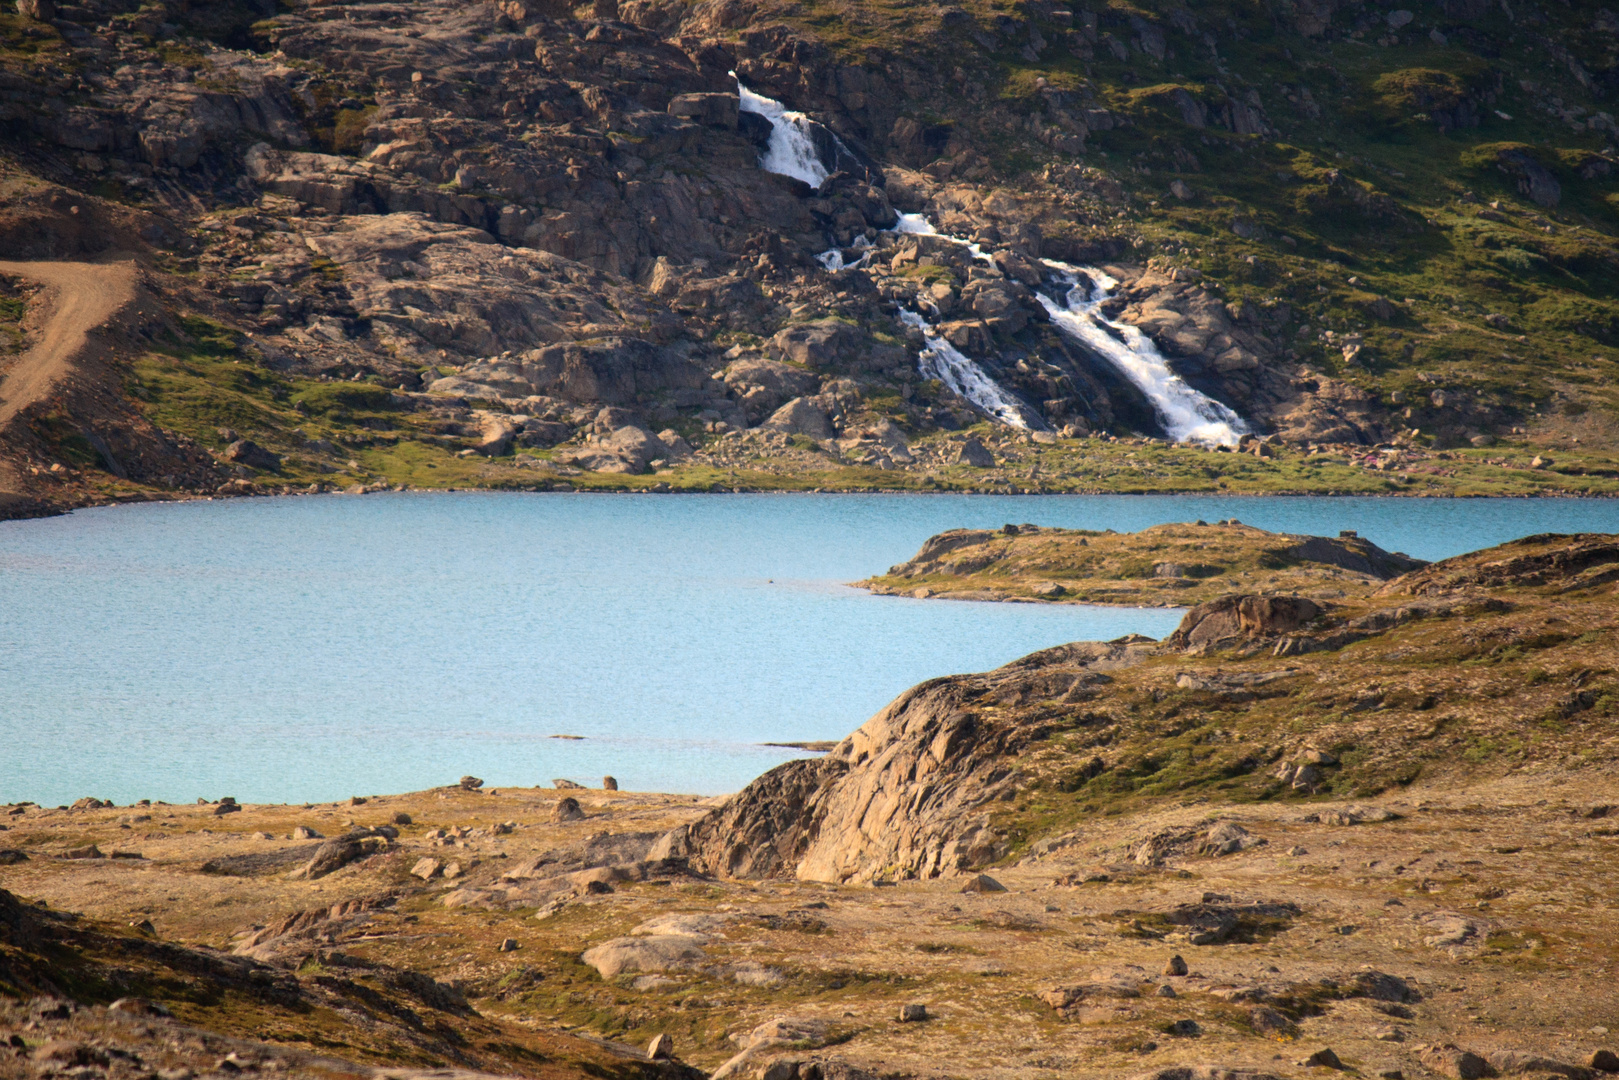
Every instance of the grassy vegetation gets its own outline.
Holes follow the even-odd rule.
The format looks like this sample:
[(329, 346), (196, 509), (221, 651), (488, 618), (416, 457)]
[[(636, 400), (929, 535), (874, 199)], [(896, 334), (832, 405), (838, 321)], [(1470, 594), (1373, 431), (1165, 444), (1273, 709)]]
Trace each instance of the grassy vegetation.
[[(1235, 803), (1281, 799), (1304, 803), (1371, 796), (1427, 779), (1462, 773), (1499, 775), (1576, 760), (1612, 760), (1619, 752), (1613, 737), (1619, 694), (1611, 664), (1612, 599), (1602, 588), (1567, 591), (1562, 580), (1543, 586), (1520, 585), (1491, 590), (1507, 609), (1420, 620), (1346, 647), (1279, 660), (1239, 649), (1213, 658), (1204, 674), (1288, 671), (1291, 675), (1260, 684), (1185, 683), (1189, 658), (1174, 654), (1116, 674), (1104, 697), (1076, 704), (1035, 703), (1026, 721), (1050, 724), (1053, 734), (1019, 763), (1040, 781), (999, 817), (1015, 837), (1046, 837), (1097, 815), (1127, 813), (1171, 799)], [(1333, 759), (1313, 784), (1296, 788), (1275, 774), (1305, 749), (1324, 752)], [(1401, 595), (1369, 601), (1344, 600), (1339, 616), (1401, 604)], [(1474, 559), (1475, 563), (1503, 557), (1497, 548)]]

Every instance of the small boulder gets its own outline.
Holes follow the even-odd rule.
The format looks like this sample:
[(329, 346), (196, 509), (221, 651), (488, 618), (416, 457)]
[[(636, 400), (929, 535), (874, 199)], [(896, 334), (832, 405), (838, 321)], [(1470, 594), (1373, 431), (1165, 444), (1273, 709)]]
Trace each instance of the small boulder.
[(483, 780), (474, 776), (468, 775), (459, 779), (459, 786), (463, 789), (469, 791), (475, 791), (481, 788), (485, 784)]
[(1428, 1069), (1451, 1080), (1480, 1080), (1493, 1074), (1495, 1069), (1481, 1056), (1449, 1044), (1419, 1048), (1418, 1057)]
[(671, 99), (666, 110), (671, 115), (682, 117), (707, 126), (725, 129), (736, 129), (739, 119), (739, 99), (735, 93), (688, 93), (677, 95)]
[(223, 801), (215, 807), (213, 811), (214, 816), (222, 816), (241, 811), (242, 807), (233, 801)]
[(520, 946), (516, 939), (510, 938), (504, 938), (498, 946), (498, 951), (503, 953), (517, 951)]
[(57, 14), (57, 10), (55, 0), (18, 0), (17, 9), (20, 15), (36, 21), (47, 22), (54, 20)]
[(993, 455), (977, 438), (970, 438), (962, 446), (958, 455), (957, 463), (976, 468), (992, 468), (997, 464)]
[(92, 844), (84, 847), (70, 849), (62, 853), (61, 857), (65, 859), (100, 859), (105, 857), (96, 845)]
[(1619, 1055), (1608, 1049), (1602, 1049), (1593, 1053), (1589, 1061), (1589, 1067), (1598, 1071), (1609, 1073), (1619, 1073)]
[(402, 812), (394, 814), (393, 823), (396, 825), (409, 825), (414, 822), (410, 814)]
[(926, 1005), (919, 1003), (909, 1003), (901, 1006), (898, 1018), (900, 1022), (919, 1022), (929, 1019)]
[(585, 790), (585, 786), (572, 780), (559, 778), (553, 780), (553, 788), (559, 790)]
[(291, 838), (296, 840), (323, 839), (323, 835), (311, 827), (301, 825), (295, 827), (291, 833)]
[(1189, 970), (1188, 966), (1182, 957), (1177, 954), (1170, 959), (1166, 964), (1163, 970), (1163, 974), (1170, 976), (1183, 976), (1187, 975)]
[(552, 815), (552, 820), (556, 822), (569, 822), (582, 820), (586, 817), (577, 800), (571, 797), (566, 797), (558, 801)]
[(1342, 1071), (1345, 1067), (1334, 1051), (1329, 1048), (1324, 1048), (1315, 1052), (1299, 1064), (1304, 1067), (1324, 1067)]
[(447, 880), (451, 880), (461, 877), (465, 870), (459, 862), (451, 862), (444, 867), (443, 875)]
[(279, 471), (282, 461), (279, 456), (267, 450), (250, 440), (241, 439), (229, 444), (224, 455), (229, 461), (260, 471)]
[(978, 874), (968, 879), (961, 889), (961, 893), (997, 893), (1010, 891), (995, 879), (985, 874)]
[(665, 1060), (672, 1059), (674, 1055), (674, 1045), (672, 1037), (666, 1033), (660, 1033), (651, 1040), (646, 1051), (647, 1057), (652, 1060)]
[(603, 777), (602, 788), (607, 791), (616, 791), (620, 789), (617, 781), (613, 776), (609, 775)]
[(424, 857), (415, 864), (410, 872), (414, 876), (427, 881), (439, 875), (443, 869), (443, 864), (438, 860), (428, 857)]

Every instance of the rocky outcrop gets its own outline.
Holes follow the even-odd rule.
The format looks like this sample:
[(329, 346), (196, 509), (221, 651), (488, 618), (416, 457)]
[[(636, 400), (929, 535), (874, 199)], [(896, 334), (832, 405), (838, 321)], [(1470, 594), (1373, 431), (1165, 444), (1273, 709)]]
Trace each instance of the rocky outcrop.
[(989, 673), (932, 680), (903, 694), (820, 760), (793, 761), (768, 772), (666, 845), (674, 853), (685, 853), (695, 868), (723, 876), (864, 883), (895, 878), (934, 877), (972, 870), (993, 863), (1007, 852), (1007, 842), (990, 823), (990, 807), (1019, 789), (1018, 753), (1068, 721), (1034, 721), (996, 707), (1031, 700), (1058, 700), (1099, 673), (1138, 663), (1152, 652), (1154, 645), (1077, 643), (1039, 652)]

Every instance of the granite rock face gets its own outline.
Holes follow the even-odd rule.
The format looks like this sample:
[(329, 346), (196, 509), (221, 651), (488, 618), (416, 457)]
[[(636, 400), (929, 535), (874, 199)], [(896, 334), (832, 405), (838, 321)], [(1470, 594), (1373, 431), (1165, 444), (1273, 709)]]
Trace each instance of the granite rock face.
[(1097, 674), (1141, 662), (1156, 646), (1079, 643), (1040, 652), (986, 674), (933, 680), (904, 693), (820, 760), (790, 762), (768, 772), (688, 830), (680, 841), (694, 866), (722, 876), (863, 883), (900, 878), (929, 878), (971, 871), (994, 862), (1007, 852), (1006, 840), (989, 825), (988, 812), (995, 801), (1018, 790), (1017, 752), (1049, 733), (1039, 724), (1003, 723), (975, 706), (980, 702), (1058, 699)]

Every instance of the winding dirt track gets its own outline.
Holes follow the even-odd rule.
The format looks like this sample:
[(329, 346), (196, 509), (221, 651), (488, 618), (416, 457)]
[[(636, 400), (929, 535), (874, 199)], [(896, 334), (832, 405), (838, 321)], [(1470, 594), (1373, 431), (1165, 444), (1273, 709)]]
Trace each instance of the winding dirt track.
[(48, 314), (39, 340), (9, 369), (0, 385), (0, 431), (24, 409), (47, 396), (70, 371), (88, 343), (88, 332), (101, 325), (136, 298), (136, 263), (128, 259), (103, 263), (0, 261), (0, 272), (31, 279), (47, 286), (42, 302)]
[[(46, 287), (40, 301), (45, 320), (38, 339), (0, 378), (0, 436), (24, 409), (49, 396), (89, 352), (89, 332), (105, 323), (136, 298), (136, 263), (126, 256), (102, 262), (13, 261), (0, 259), (0, 272), (37, 281)], [(0, 459), (0, 521), (21, 512), (25, 517), (36, 512), (39, 504), (27, 494), (27, 485), (14, 464)]]

